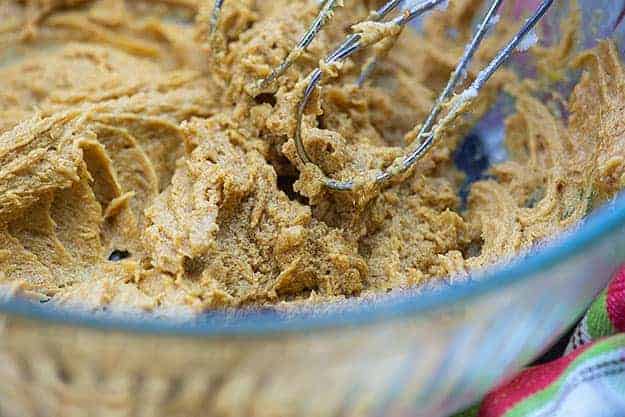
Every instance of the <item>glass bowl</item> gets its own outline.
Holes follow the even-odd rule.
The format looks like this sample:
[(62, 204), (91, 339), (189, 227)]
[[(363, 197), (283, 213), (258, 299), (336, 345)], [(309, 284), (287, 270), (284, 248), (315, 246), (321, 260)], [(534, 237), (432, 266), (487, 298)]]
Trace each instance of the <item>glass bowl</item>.
[[(374, 299), (352, 300), (318, 309), (289, 312), (265, 311), (215, 312), (178, 322), (153, 316), (98, 314), (62, 310), (16, 298), (0, 299), (0, 415), (8, 417), (27, 416), (227, 416), (263, 417), (316, 416), (446, 416), (478, 400), (490, 387), (536, 357), (574, 323), (625, 258), (625, 197), (619, 197), (593, 214), (577, 228), (515, 262), (478, 273), (470, 281), (458, 282), (436, 289), (378, 296)], [(625, 0), (579, 0), (583, 10), (583, 48), (591, 47), (599, 37), (614, 36), (621, 50), (625, 47), (621, 23)], [(557, 40), (556, 22), (567, 12), (570, 2), (559, 0), (542, 23)]]

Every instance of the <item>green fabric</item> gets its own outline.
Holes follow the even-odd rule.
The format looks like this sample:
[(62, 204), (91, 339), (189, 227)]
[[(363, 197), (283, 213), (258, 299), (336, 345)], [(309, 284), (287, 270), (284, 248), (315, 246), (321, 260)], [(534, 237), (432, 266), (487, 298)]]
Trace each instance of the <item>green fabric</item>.
[(587, 330), (592, 339), (596, 339), (614, 334), (616, 332), (609, 318), (606, 301), (607, 299), (607, 290), (604, 290), (600, 295), (593, 303), (587, 313)]

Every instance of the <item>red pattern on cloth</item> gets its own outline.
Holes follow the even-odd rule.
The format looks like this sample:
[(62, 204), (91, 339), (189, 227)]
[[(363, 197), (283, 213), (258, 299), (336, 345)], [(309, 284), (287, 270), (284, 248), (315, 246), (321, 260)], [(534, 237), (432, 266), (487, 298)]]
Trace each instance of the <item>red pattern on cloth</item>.
[(517, 375), (489, 393), (484, 399), (478, 413), (478, 417), (502, 417), (511, 409), (530, 396), (546, 388), (555, 381), (574, 360), (589, 347), (593, 345), (590, 343), (572, 352), (568, 355), (550, 363), (526, 369)]
[(615, 330), (619, 332), (625, 332), (625, 267), (622, 267), (615, 275), (607, 289), (606, 304), (607, 313), (612, 324)]

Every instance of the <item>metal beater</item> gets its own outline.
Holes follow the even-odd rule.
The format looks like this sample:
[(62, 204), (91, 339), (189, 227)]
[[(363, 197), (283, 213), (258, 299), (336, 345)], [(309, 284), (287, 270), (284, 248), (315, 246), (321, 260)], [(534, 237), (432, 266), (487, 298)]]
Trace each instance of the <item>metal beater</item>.
[[(477, 76), (467, 89), (458, 94), (454, 94), (455, 87), (466, 78), (467, 69), (475, 53), (491, 28), (498, 23), (497, 14), (503, 0), (491, 0), (485, 13), (477, 26), (473, 36), (457, 66), (452, 73), (446, 86), (438, 97), (427, 118), (420, 127), (413, 146), (405, 155), (398, 158), (386, 169), (375, 174), (374, 183), (381, 184), (405, 172), (424, 156), (434, 143), (441, 129), (457, 117), (478, 95), (485, 84), (521, 44), (553, 4), (554, 0), (542, 0), (536, 10), (524, 23), (520, 29)], [(377, 10), (373, 11), (365, 22), (378, 23), (378, 30), (372, 35), (356, 32), (350, 35), (331, 53), (324, 60), (325, 68), (334, 67), (356, 52), (382, 42), (388, 42), (389, 49), (403, 28), (418, 17), (438, 7), (445, 6), (448, 0), (432, 0), (418, 1), (390, 0)], [(342, 0), (320, 0), (320, 11), (297, 45), (287, 56), (279, 66), (272, 70), (269, 76), (257, 82), (256, 89), (258, 91), (267, 86), (281, 76), (311, 43), (322, 29), (331, 19), (336, 8), (342, 5)], [(304, 163), (317, 164), (309, 157), (302, 140), (301, 128), (303, 114), (312, 95), (323, 77), (324, 70), (317, 68), (306, 77), (307, 84), (298, 105), (297, 122), (294, 140), (298, 155)], [(328, 188), (339, 191), (350, 191), (355, 188), (356, 180), (336, 180), (323, 175), (322, 181)], [(215, 32), (219, 19), (220, 11), (225, 0), (215, 0), (211, 21), (211, 32)], [(378, 57), (374, 57), (365, 67), (359, 79), (360, 84), (366, 79)], [(397, 16), (388, 20), (384, 20), (396, 9), (401, 9)], [(446, 106), (450, 109), (443, 117), (439, 117)]]

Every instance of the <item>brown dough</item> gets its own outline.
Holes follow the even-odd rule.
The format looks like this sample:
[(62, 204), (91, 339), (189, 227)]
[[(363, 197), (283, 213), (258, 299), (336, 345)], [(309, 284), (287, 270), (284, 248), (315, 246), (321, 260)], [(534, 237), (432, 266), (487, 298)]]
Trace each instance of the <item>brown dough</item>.
[[(64, 304), (80, 307), (177, 311), (336, 299), (412, 287), (505, 260), (575, 224), (594, 206), (610, 198), (625, 185), (625, 148), (620, 110), (625, 100), (623, 68), (612, 44), (604, 43), (573, 62), (585, 71), (568, 104), (568, 127), (511, 74), (502, 71), (491, 82), (471, 111), (479, 116), (502, 88), (517, 98), (517, 113), (507, 121), (507, 144), (511, 160), (491, 168), (492, 178), (472, 185), (467, 209), (461, 211), (458, 193), (464, 177), (453, 165), (454, 148), (473, 120), (455, 124), (410, 174), (380, 192), (330, 193), (315, 180), (318, 171), (299, 162), (293, 143), (298, 84), (345, 35), (345, 28), (363, 19), (380, 1), (349, 0), (282, 78), (253, 98), (249, 86), (269, 73), (289, 52), (318, 11), (314, 1), (226, 1), (217, 36), (211, 39), (207, 30), (211, 2), (187, 0), (149, 1), (112, 0), (8, 1), (0, 5), (0, 239), (0, 280)], [(340, 79), (327, 79), (304, 116), (303, 137), (310, 154), (327, 174), (340, 179), (384, 167), (400, 155), (415, 121), (424, 117), (462, 52), (476, 11), (472, 0), (454, 1), (446, 13), (436, 12), (420, 37), (408, 31), (378, 66), (371, 83), (359, 89), (352, 84), (368, 57), (363, 53), (344, 63)], [(515, 27), (501, 24), (476, 57), (475, 69), (481, 67)], [(130, 254), (127, 259), (108, 261), (114, 251)], [(442, 29), (452, 25), (458, 29), (455, 40)]]

